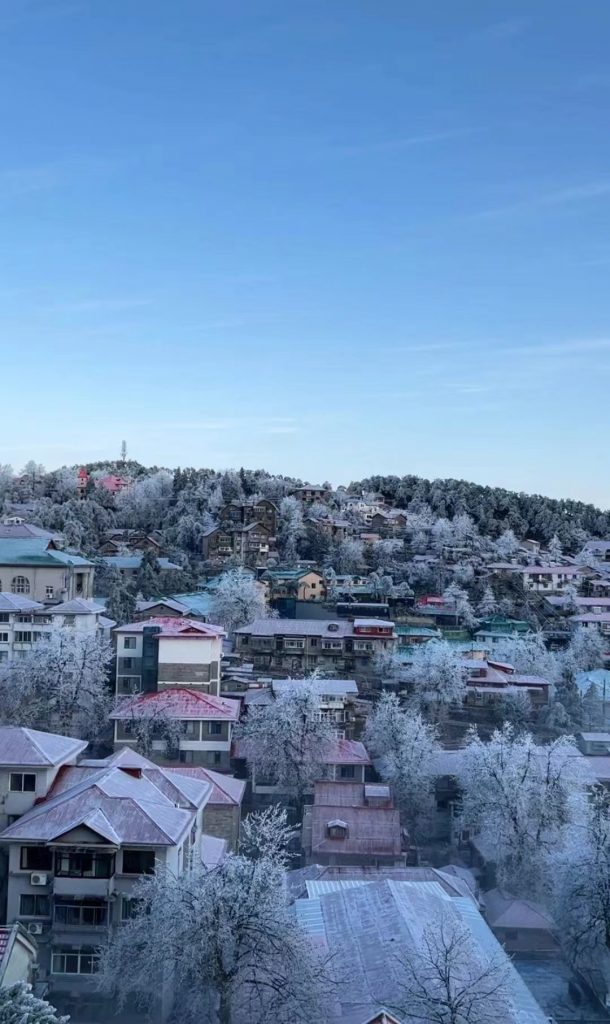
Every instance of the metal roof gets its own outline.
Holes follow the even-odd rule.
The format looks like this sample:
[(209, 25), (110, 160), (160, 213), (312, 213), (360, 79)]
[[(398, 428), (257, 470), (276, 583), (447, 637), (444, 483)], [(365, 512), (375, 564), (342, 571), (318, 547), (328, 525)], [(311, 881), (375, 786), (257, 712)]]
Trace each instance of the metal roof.
[(184, 617), (160, 616), (141, 621), (122, 625), (115, 630), (116, 633), (142, 633), (144, 629), (153, 626), (161, 627), (157, 635), (163, 638), (173, 637), (184, 638), (190, 635), (196, 638), (209, 638), (214, 639), (225, 636), (224, 630), (219, 626)]
[(57, 563), (78, 566), (92, 566), (93, 563), (82, 557), (49, 547), (50, 541), (46, 538), (0, 538), (0, 566), (43, 566), (56, 567)]
[(174, 687), (163, 690), (121, 698), (119, 706), (109, 717), (113, 720), (128, 720), (134, 717), (154, 717), (160, 713), (170, 718), (181, 719), (238, 721), (240, 712), (240, 701), (223, 698), (181, 687)]
[(85, 750), (88, 744), (84, 741), (52, 733), (48, 733), (23, 727), (0, 726), (0, 764), (7, 767), (53, 767), (72, 760)]
[(0, 612), (18, 613), (39, 611), (44, 610), (44, 605), (21, 595), (17, 595), (7, 592), (0, 592)]

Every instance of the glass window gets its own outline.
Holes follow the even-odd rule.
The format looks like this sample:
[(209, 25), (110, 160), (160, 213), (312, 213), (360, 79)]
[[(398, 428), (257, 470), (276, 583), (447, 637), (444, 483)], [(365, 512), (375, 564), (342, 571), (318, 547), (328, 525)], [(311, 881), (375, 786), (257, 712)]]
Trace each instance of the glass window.
[(53, 950), (51, 970), (53, 974), (92, 974), (96, 969), (96, 958), (94, 948), (86, 946), (73, 948), (60, 946)]
[(30, 591), (30, 584), (28, 579), (24, 576), (18, 575), (12, 579), (11, 589), (12, 593), (19, 594), (28, 594)]
[(9, 633), (7, 632), (0, 632), (0, 642), (4, 643), (8, 643), (9, 639)]
[(114, 872), (114, 857), (107, 854), (90, 852), (58, 851), (56, 855), (55, 866), (55, 874), (60, 877), (105, 878), (110, 878)]
[(50, 917), (50, 899), (48, 895), (30, 894), (20, 894), (20, 916)]
[(155, 866), (155, 853), (151, 850), (133, 850), (125, 849), (123, 852), (123, 873), (128, 874), (149, 874), (153, 873)]
[(9, 787), (11, 792), (35, 792), (36, 788), (36, 775), (33, 773), (11, 773)]
[(21, 847), (20, 866), (22, 870), (43, 871), (51, 870), (52, 866), (52, 854), (51, 850), (43, 846), (33, 846), (29, 847)]
[(107, 909), (105, 904), (56, 903), (54, 910), (54, 923), (71, 927), (97, 927), (105, 925), (107, 920)]
[(340, 767), (340, 777), (343, 779), (353, 779), (355, 776), (355, 767), (352, 765), (345, 765)]
[(123, 644), (124, 649), (128, 649), (132, 650), (136, 648), (136, 637), (125, 637)]
[(52, 599), (54, 595), (54, 587), (52, 586), (46, 586), (45, 589), (45, 595), (47, 599)]

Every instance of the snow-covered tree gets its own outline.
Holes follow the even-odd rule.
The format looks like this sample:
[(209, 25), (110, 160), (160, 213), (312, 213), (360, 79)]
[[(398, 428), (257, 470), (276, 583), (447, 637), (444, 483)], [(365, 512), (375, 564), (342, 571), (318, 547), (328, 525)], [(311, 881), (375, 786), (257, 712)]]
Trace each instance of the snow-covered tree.
[(319, 713), (319, 695), (308, 680), (297, 681), (268, 706), (251, 706), (244, 722), (238, 727), (237, 734), (250, 771), (259, 778), (263, 778), (283, 790), (294, 794), (298, 809), (302, 806), (304, 797), (315, 781), (323, 777), (325, 769), (325, 756), (334, 737), (334, 731), (328, 721)]
[(462, 702), (466, 693), (467, 670), (464, 660), (448, 642), (440, 640), (432, 640), (422, 645), (414, 652), (407, 678), (418, 701), (429, 708), (435, 718), (440, 719), (451, 704)]
[(460, 771), (462, 794), (462, 819), (465, 827), (477, 832), (496, 867), (499, 879), (518, 895), (537, 894), (540, 890), (546, 857), (561, 845), (568, 830), (577, 824), (586, 803), (584, 777), (580, 774), (578, 752), (571, 741), (564, 737), (539, 747), (528, 733), (516, 733), (511, 725), (505, 724), (501, 730), (495, 730), (489, 742), (483, 742), (474, 731), (470, 734)]
[(492, 587), (487, 585), (477, 606), (477, 614), (480, 619), (486, 619), (496, 614), (498, 609), (497, 602)]
[(554, 534), (548, 545), (548, 553), (552, 564), (557, 564), (561, 558), (563, 553), (563, 547), (556, 533)]
[(0, 1024), (68, 1024), (70, 1018), (66, 1016), (60, 1016), (52, 1005), (45, 1000), (35, 996), (31, 985), (22, 981), (10, 986), (0, 988)]
[(361, 541), (351, 539), (347, 539), (338, 543), (335, 547), (333, 558), (333, 567), (341, 574), (352, 574), (360, 571), (363, 561), (363, 545)]
[(153, 474), (139, 478), (119, 492), (115, 499), (117, 514), (122, 524), (128, 527), (140, 529), (147, 531), (162, 526), (165, 515), (174, 496), (173, 475), (166, 470), (159, 470)]
[(374, 675), (378, 677), (382, 682), (382, 684), (390, 684), (394, 685), (400, 681), (406, 674), (406, 670), (404, 662), (401, 655), (396, 649), (386, 648), (381, 648), (375, 654), (372, 660), (372, 667)]
[(497, 540), (495, 544), (497, 555), (502, 559), (509, 559), (516, 553), (519, 547), (519, 543), (512, 529), (506, 529)]
[(541, 634), (537, 633), (517, 634), (498, 641), (494, 646), (494, 660), (512, 665), (518, 674), (537, 675), (545, 678), (554, 683), (558, 678), (558, 663), (556, 655), (548, 650)]
[(451, 545), (453, 541), (453, 532), (450, 521), (445, 518), (438, 518), (434, 524), (431, 533), (432, 545), (434, 549), (438, 554), (442, 554), (443, 550), (446, 546)]
[[(180, 720), (168, 714), (167, 709), (161, 702), (147, 702), (143, 705), (130, 703), (130, 713), (128, 718), (123, 719), (123, 723), (129, 730), (130, 736), (135, 743), (136, 750), (145, 757), (152, 757), (154, 742), (161, 740), (164, 744), (166, 757), (170, 760), (177, 760), (179, 753), (180, 739), (183, 734)], [(123, 710), (126, 702), (125, 698), (119, 698), (114, 710)]]
[(410, 713), (403, 708), (395, 695), (384, 692), (367, 720), (364, 735), (364, 741), (367, 748), (379, 758), (379, 771), (383, 779), (392, 785), (396, 801), (411, 837), (417, 840), (430, 819), (433, 808), (434, 790), (434, 759), (439, 749), (435, 728), (425, 722), (418, 713)]
[(468, 595), (465, 590), (453, 581), (445, 590), (443, 594), (443, 599), (447, 607), (454, 611), (456, 623), (461, 620), (465, 627), (469, 629), (476, 625), (476, 620), (470, 602)]
[(283, 868), (277, 862), (264, 857), (254, 861), (242, 856), (230, 856), (218, 867), (208, 871), (195, 869), (178, 877), (164, 871), (140, 879), (133, 892), (138, 912), (115, 931), (108, 946), (101, 951), (98, 984), (111, 995), (120, 1009), (132, 998), (145, 1008), (154, 1009), (161, 989), (174, 997), (174, 1018), (186, 1024), (208, 1021), (212, 1024), (266, 1024), (270, 1020), (283, 1024), (305, 1024), (324, 1019), (323, 1001), (327, 993), (328, 969), (287, 905)]
[(516, 730), (524, 728), (531, 723), (533, 710), (531, 698), (527, 689), (517, 689), (513, 688), (503, 694), (499, 703), (499, 717), (502, 722), (507, 722), (514, 726)]
[(294, 496), (289, 496), (282, 499), (279, 508), (277, 539), (278, 549), (282, 563), (288, 567), (294, 565), (298, 560), (298, 550), (299, 542), (304, 535), (304, 527), (302, 507), (299, 501)]
[(112, 643), (94, 634), (82, 633), (68, 627), (56, 627), (20, 658), (3, 665), (0, 672), (0, 716), (5, 723), (23, 725), (88, 739), (96, 739), (105, 726), (112, 701), (108, 681), (108, 672), (113, 652)]
[(250, 813), (242, 822), (240, 828), (239, 848), (241, 854), (253, 860), (265, 858), (283, 866), (288, 864), (288, 847), (298, 833), (288, 823), (287, 810), (279, 805), (272, 805), (261, 811)]
[(424, 926), (416, 948), (398, 955), (398, 978), (401, 994), (397, 1011), (404, 1013), (409, 1020), (420, 1021), (426, 1024), (517, 1024), (518, 1016), (510, 995), (509, 980), (509, 964), (498, 948), (498, 953), (486, 953), (475, 942), (469, 927), (448, 907)]
[(136, 606), (136, 599), (132, 589), (126, 582), (119, 577), (109, 588), (105, 612), (107, 617), (114, 621), (118, 625), (122, 625), (133, 622), (135, 616)]
[(569, 672), (575, 675), (584, 672), (603, 667), (607, 645), (597, 629), (585, 628), (580, 626), (574, 633), (561, 661), (561, 670), (563, 674)]
[(327, 598), (329, 602), (336, 603), (340, 598), (340, 592), (338, 586), (337, 575), (333, 567), (328, 567), (325, 571), (325, 579)]
[(219, 623), (230, 633), (250, 623), (255, 619), (267, 617), (268, 612), (262, 587), (251, 574), (239, 568), (222, 574), (213, 595), (211, 613), (213, 621)]

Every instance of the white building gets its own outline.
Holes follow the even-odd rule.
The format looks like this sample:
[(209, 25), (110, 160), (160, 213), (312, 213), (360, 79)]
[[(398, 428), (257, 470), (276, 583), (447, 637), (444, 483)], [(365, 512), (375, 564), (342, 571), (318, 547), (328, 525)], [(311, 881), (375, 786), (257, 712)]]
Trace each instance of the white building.
[(116, 679), (116, 695), (127, 695), (142, 692), (152, 692), (172, 686), (187, 687), (215, 695), (219, 694), (222, 641), (225, 635), (221, 627), (186, 618), (159, 617), (124, 625), (114, 630), (117, 650)]
[(0, 662), (9, 661), (28, 653), (35, 644), (56, 627), (63, 626), (74, 628), (78, 632), (108, 636), (114, 623), (104, 615), (105, 608), (91, 599), (78, 598), (55, 605), (44, 605), (25, 596), (5, 592), (0, 594)]
[(36, 801), (46, 796), (62, 767), (76, 764), (78, 757), (87, 747), (86, 741), (21, 727), (0, 726), (0, 829), (4, 828), (33, 807)]

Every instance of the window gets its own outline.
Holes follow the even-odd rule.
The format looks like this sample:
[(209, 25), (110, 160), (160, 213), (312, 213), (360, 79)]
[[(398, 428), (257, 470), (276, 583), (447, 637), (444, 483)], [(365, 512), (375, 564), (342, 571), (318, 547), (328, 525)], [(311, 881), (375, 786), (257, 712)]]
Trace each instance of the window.
[(53, 949), (51, 970), (53, 974), (80, 974), (89, 975), (94, 973), (96, 969), (96, 961), (95, 948), (86, 946), (78, 947), (61, 947)]
[(132, 650), (136, 649), (136, 637), (125, 637), (123, 644), (124, 649), (128, 650)]
[(121, 676), (118, 681), (119, 691), (120, 693), (129, 694), (133, 694), (141, 692), (141, 680), (139, 676)]
[(31, 643), (32, 639), (32, 635), (31, 631), (15, 631), (15, 642), (20, 643)]
[(68, 902), (66, 903), (56, 903), (54, 910), (54, 923), (70, 927), (98, 927), (107, 924), (107, 908), (105, 904), (100, 903), (85, 904)]
[(86, 878), (110, 878), (114, 872), (114, 857), (106, 854), (89, 852), (57, 851), (55, 862), (55, 875), (61, 877)]
[[(9, 613), (0, 613), (0, 622), (3, 623), (8, 623), (10, 622), (10, 618)], [(1, 587), (1, 583), (0, 581), (0, 585)]]
[(22, 870), (44, 871), (51, 870), (52, 866), (52, 854), (51, 850), (43, 846), (34, 846), (30, 847), (21, 847), (20, 866)]
[(328, 838), (343, 840), (347, 838), (348, 834), (347, 824), (341, 823), (328, 824), (327, 831)]
[(220, 765), (222, 760), (221, 753), (219, 752), (214, 752), (213, 757), (213, 761), (214, 765)]
[(17, 594), (30, 594), (30, 584), (28, 579), (23, 576), (17, 576), (13, 578), (11, 586), (11, 592)]
[(123, 874), (149, 874), (153, 873), (155, 866), (155, 853), (151, 850), (131, 850), (127, 849), (123, 851)]
[(222, 723), (218, 722), (208, 722), (208, 731), (210, 735), (218, 736), (222, 735)]
[(126, 921), (136, 917), (141, 905), (141, 901), (136, 898), (123, 895), (121, 905), (121, 920)]
[(28, 894), (20, 894), (20, 916), (46, 917), (50, 917), (50, 899), (48, 895)]
[(4, 643), (8, 643), (9, 639), (9, 633), (7, 632), (0, 632), (0, 642)]
[(181, 732), (184, 737), (191, 740), (200, 740), (200, 722), (198, 721), (187, 720), (181, 722)]
[(120, 660), (120, 666), (121, 670), (134, 670), (134, 664), (135, 659), (129, 657), (125, 657)]
[(36, 788), (36, 774), (32, 773), (11, 773), (9, 787), (11, 792), (35, 792)]
[(54, 595), (54, 587), (52, 586), (46, 586), (45, 589), (45, 595), (46, 599), (53, 599)]
[(355, 778), (355, 765), (344, 765), (340, 767), (340, 779), (351, 779)]

